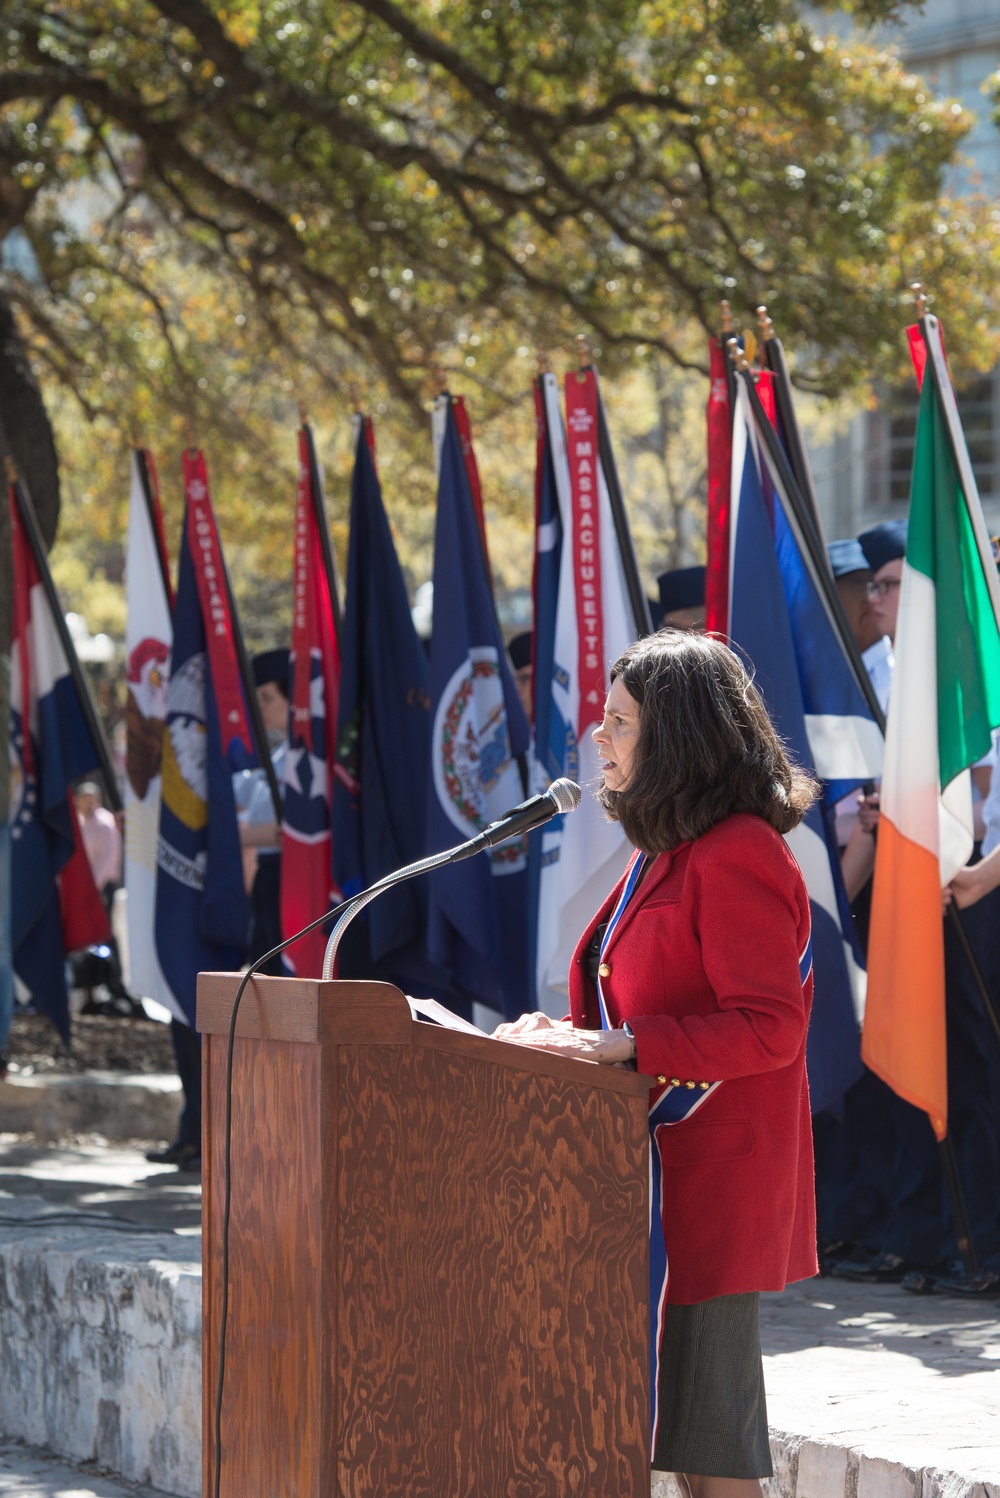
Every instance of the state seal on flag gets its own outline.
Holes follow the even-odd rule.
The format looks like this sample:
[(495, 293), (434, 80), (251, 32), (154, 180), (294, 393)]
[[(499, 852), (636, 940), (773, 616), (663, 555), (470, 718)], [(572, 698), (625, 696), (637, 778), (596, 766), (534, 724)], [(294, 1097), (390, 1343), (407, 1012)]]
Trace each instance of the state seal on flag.
[(207, 823), (207, 795), (206, 654), (199, 651), (187, 659), (172, 676), (167, 692), (166, 731), (163, 742), (162, 771), (163, 801), (167, 808), (189, 829), (197, 830)]
[[(498, 653), (493, 646), (473, 647), (452, 675), (440, 697), (433, 735), (433, 768), (436, 792), (447, 817), (466, 839), (500, 817), (522, 798), (512, 757)], [(525, 851), (522, 839), (491, 851), (497, 872), (509, 871), (509, 865), (523, 866)]]

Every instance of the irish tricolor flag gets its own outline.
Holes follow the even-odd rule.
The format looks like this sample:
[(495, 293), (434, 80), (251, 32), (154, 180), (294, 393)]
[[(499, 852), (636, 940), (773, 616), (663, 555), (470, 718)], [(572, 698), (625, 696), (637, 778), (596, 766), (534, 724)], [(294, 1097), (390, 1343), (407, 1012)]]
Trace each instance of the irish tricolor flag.
[(939, 1139), (947, 1133), (947, 1096), (944, 964), (941, 890), (973, 852), (970, 767), (989, 750), (991, 729), (1000, 725), (1000, 590), (935, 317), (921, 322), (929, 360), (922, 386), (911, 489), (909, 528), (895, 641), (895, 672), (888, 720), (868, 959), (868, 992), (862, 1049), (864, 1061), (901, 1096), (926, 1112)]

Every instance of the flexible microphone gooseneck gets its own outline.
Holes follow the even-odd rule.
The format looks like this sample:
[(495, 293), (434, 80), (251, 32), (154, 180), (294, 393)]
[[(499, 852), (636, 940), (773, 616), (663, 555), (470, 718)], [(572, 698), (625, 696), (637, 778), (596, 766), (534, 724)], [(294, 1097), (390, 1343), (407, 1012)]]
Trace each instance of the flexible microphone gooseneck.
[(565, 777), (553, 782), (546, 791), (529, 799), (486, 828), (470, 840), (452, 849), (419, 861), (389, 875), (355, 897), (343, 907), (329, 939), (323, 961), (322, 976), (325, 981), (332, 980), (338, 948), (348, 926), (357, 914), (381, 894), (410, 878), (463, 860), (513, 837), (519, 836), (545, 823), (555, 816), (574, 810), (579, 804), (582, 794), (580, 786)]
[(222, 1236), (221, 1299), (215, 1408), (213, 1494), (220, 1498), (222, 1455), (221, 1423), (225, 1378), (226, 1340), (229, 1298), (229, 1242), (232, 1190), (231, 1163), (233, 1058), (238, 1012), (248, 982), (267, 962), (338, 914), (323, 960), (322, 980), (331, 980), (337, 950), (344, 931), (356, 914), (380, 894), (407, 879), (462, 860), (546, 823), (554, 816), (577, 808), (582, 797), (580, 786), (564, 777), (553, 782), (544, 793), (532, 797), (465, 843), (419, 861), (389, 875), (356, 896), (329, 911), (258, 958), (246, 971), (236, 992), (228, 1030), (226, 1065), (224, 1172), (225, 1179)]

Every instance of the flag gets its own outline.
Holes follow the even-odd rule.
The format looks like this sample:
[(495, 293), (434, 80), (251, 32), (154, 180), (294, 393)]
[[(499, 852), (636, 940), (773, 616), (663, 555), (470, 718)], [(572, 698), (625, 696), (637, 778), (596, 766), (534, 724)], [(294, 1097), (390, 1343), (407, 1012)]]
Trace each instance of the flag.
[[(550, 374), (542, 377), (550, 474), (544, 480), (553, 492), (536, 547), (546, 558), (558, 535), (560, 543), (557, 595), (553, 609), (551, 599), (552, 573), (549, 561), (539, 575), (541, 604), (536, 620), (536, 752), (550, 779), (565, 776), (588, 787), (598, 779), (600, 757), (590, 735), (602, 718), (610, 665), (640, 634), (629, 599), (607, 486), (598, 455), (599, 392), (596, 373), (591, 369), (566, 375), (568, 442), (559, 405), (557, 381)], [(542, 829), (537, 921), (536, 986), (538, 1005), (554, 1016), (565, 1013), (570, 960), (578, 938), (598, 905), (623, 872), (632, 850), (618, 823), (609, 822), (597, 801), (588, 794), (573, 815), (555, 817)]]
[(183, 462), (186, 499), (162, 744), (162, 787), (157, 859), (155, 938), (160, 965), (180, 1012), (194, 1026), (197, 973), (204, 970), (231, 971), (240, 965), (246, 945), (248, 917), (232, 775), (256, 763), (247, 708), (239, 675), (222, 553), (201, 452), (185, 452)]
[(155, 927), (157, 861), (161, 792), (161, 758), (172, 636), (167, 576), (157, 482), (151, 455), (137, 451), (132, 454), (129, 512), (125, 566), (126, 620), (126, 746), (124, 872), (132, 989), (183, 1017), (160, 966), (154, 942), (149, 938)]
[[(11, 929), (14, 970), (30, 990), (35, 1005), (49, 1017), (65, 1042), (69, 1042), (70, 1024), (65, 974), (66, 937), (79, 947), (110, 939), (105, 910), (95, 889), (81, 841), (71, 790), (75, 781), (98, 770), (103, 762), (73, 677), (61, 634), (20, 516), (13, 485), (9, 491), (12, 550), (13, 600), (9, 746), (10, 766), (9, 820), (11, 845)], [(67, 876), (66, 921), (61, 910), (59, 879)]]
[(727, 352), (720, 338), (709, 338), (710, 382), (706, 413), (707, 447), (706, 580), (706, 628), (709, 633), (728, 634), (732, 417), (727, 376)]
[[(442, 849), (467, 839), (520, 802), (525, 796), (517, 761), (528, 749), (529, 728), (514, 685), (498, 623), (456, 420), (448, 409), (441, 446), (434, 558), (434, 617), (430, 660), (431, 764), (427, 851)], [(524, 837), (501, 845), (489, 853), (430, 875), (428, 949), (431, 961), (447, 971), (456, 991), (513, 1017), (528, 1007), (527, 938), (527, 846)]]
[(896, 665), (888, 717), (869, 943), (869, 988), (863, 1040), (863, 1060), (901, 1096), (928, 1114), (938, 1139), (946, 1137), (948, 1117), (944, 961), (941, 889), (967, 861), (974, 847), (970, 767), (990, 748), (991, 730), (1000, 724), (1000, 638), (997, 627), (998, 585), (982, 513), (935, 318), (925, 318), (929, 372), (922, 381), (911, 485), (909, 523), (894, 649)]
[[(426, 854), (431, 731), (428, 661), (413, 625), (405, 582), (399, 565), (375, 467), (370, 421), (359, 423), (352, 486), (337, 754), (333, 792), (334, 874), (345, 898)], [(380, 896), (349, 929), (338, 960), (342, 976), (383, 978), (423, 994), (448, 992), (447, 975), (431, 966), (427, 957), (428, 880), (418, 877)]]
[[(299, 432), (299, 462), (295, 527), (293, 617), (289, 671), (289, 740), (284, 766), (280, 907), (282, 936), (286, 939), (322, 915), (339, 897), (333, 885), (331, 854), (331, 804), (336, 733), (336, 709), (340, 678), (340, 658), (335, 623), (336, 599), (326, 564), (324, 501), (310, 428), (304, 423)], [(327, 938), (321, 927), (286, 950), (285, 963), (299, 977), (320, 977)]]
[[(832, 817), (835, 800), (880, 770), (881, 739), (825, 607), (817, 582), (800, 549), (780, 492), (757, 446), (746, 387), (739, 382), (732, 448), (731, 561), (729, 585), (731, 642), (744, 655), (775, 725), (795, 763), (824, 779), (824, 797), (786, 839), (802, 870), (811, 902), (814, 973), (814, 999), (807, 1046), (807, 1063), (813, 1112), (836, 1105), (861, 1073), (859, 1023), (864, 993), (864, 973), (843, 885)], [(769, 507), (764, 490), (778, 501)]]

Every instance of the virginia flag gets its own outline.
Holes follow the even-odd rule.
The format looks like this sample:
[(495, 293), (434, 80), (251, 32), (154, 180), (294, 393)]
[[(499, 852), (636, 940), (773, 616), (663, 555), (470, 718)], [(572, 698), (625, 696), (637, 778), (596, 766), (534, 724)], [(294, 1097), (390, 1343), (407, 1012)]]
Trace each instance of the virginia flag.
[(129, 513), (125, 565), (126, 619), (126, 754), (124, 866), (132, 989), (183, 1016), (162, 971), (151, 935), (155, 927), (157, 861), (161, 792), (161, 759), (172, 633), (165, 558), (158, 524), (159, 500), (155, 471), (150, 454), (137, 451), (132, 454)]
[(60, 904), (59, 875), (67, 872), (77, 892), (67, 908), (67, 939), (80, 946), (109, 938), (105, 911), (96, 893), (80, 838), (70, 793), (74, 781), (95, 771), (101, 764), (55, 620), (17, 508), (13, 486), (9, 491), (13, 570), (13, 614), (10, 702), (10, 765), (11, 915), (14, 970), (30, 990), (36, 1006), (48, 1015), (65, 1042), (69, 1042), (70, 1025), (65, 975), (64, 923)]
[[(565, 776), (588, 787), (598, 779), (600, 757), (590, 735), (602, 718), (610, 665), (639, 634), (631, 607), (606, 484), (598, 455), (598, 416), (600, 396), (595, 372), (590, 369), (566, 375), (568, 439), (559, 406), (558, 385), (553, 375), (542, 376), (546, 431), (554, 499), (536, 543), (541, 558), (559, 540), (558, 599), (539, 611), (536, 626), (536, 753), (550, 778)], [(616, 822), (609, 822), (596, 800), (588, 794), (571, 817), (554, 817), (542, 830), (537, 929), (536, 984), (538, 1006), (555, 1016), (565, 1013), (570, 960), (577, 941), (596, 907), (623, 872), (633, 850)], [(538, 572), (540, 580), (551, 577), (551, 568)], [(554, 636), (544, 638), (548, 619)]]
[(235, 970), (240, 964), (246, 944), (248, 917), (232, 775), (257, 763), (236, 660), (233, 631), (221, 551), (202, 453), (184, 452), (184, 474), (186, 499), (162, 747), (162, 794), (158, 844), (155, 935), (160, 965), (182, 1016), (194, 1026), (196, 977), (201, 970)]
[[(331, 871), (331, 804), (336, 731), (336, 708), (340, 679), (340, 658), (334, 617), (335, 601), (326, 567), (322, 527), (326, 526), (321, 484), (310, 429), (305, 423), (299, 431), (299, 465), (295, 528), (294, 605), (290, 662), (289, 744), (284, 763), (281, 887), (280, 895), (282, 936), (286, 939), (324, 913), (336, 898)], [(320, 977), (326, 938), (321, 927), (286, 950), (285, 961), (298, 977)]]
[[(434, 851), (467, 839), (525, 799), (517, 761), (528, 749), (529, 728), (513, 682), (497, 619), (457, 425), (449, 409), (441, 445), (434, 561), (434, 613), (430, 669), (432, 739), (427, 848)], [(452, 868), (430, 875), (428, 949), (431, 962), (448, 972), (454, 989), (513, 1017), (528, 1008), (527, 939), (527, 839), (517, 839)]]
[(971, 856), (973, 833), (970, 767), (989, 750), (992, 729), (1000, 725), (1000, 638), (997, 627), (998, 587), (979, 500), (934, 317), (924, 319), (931, 369), (922, 383), (911, 486), (908, 535), (894, 648), (896, 665), (888, 717), (869, 943), (869, 983), (863, 1042), (864, 1061), (903, 1098), (927, 1112), (938, 1139), (947, 1134), (945, 990), (941, 889)]
[[(427, 789), (431, 779), (431, 728), (428, 660), (412, 623), (405, 582), (398, 561), (376, 471), (370, 421), (359, 422), (352, 488), (337, 756), (333, 791), (334, 873), (345, 898), (427, 853)], [(431, 968), (426, 953), (429, 881), (415, 878), (380, 896), (352, 926), (341, 950), (340, 969), (343, 977), (381, 977), (420, 992), (447, 990), (447, 977)]]
[(832, 804), (863, 780), (880, 772), (882, 742), (829, 619), (816, 582), (802, 556), (777, 491), (773, 514), (766, 502), (763, 479), (771, 480), (755, 440), (746, 388), (739, 384), (733, 434), (731, 527), (730, 638), (749, 663), (773, 721), (796, 763), (824, 779), (824, 803), (812, 806), (801, 824), (786, 839), (802, 870), (811, 901), (814, 975), (814, 1000), (806, 1053), (813, 1112), (836, 1105), (861, 1072), (858, 1020), (863, 1005), (864, 975), (844, 891), (832, 821)]

